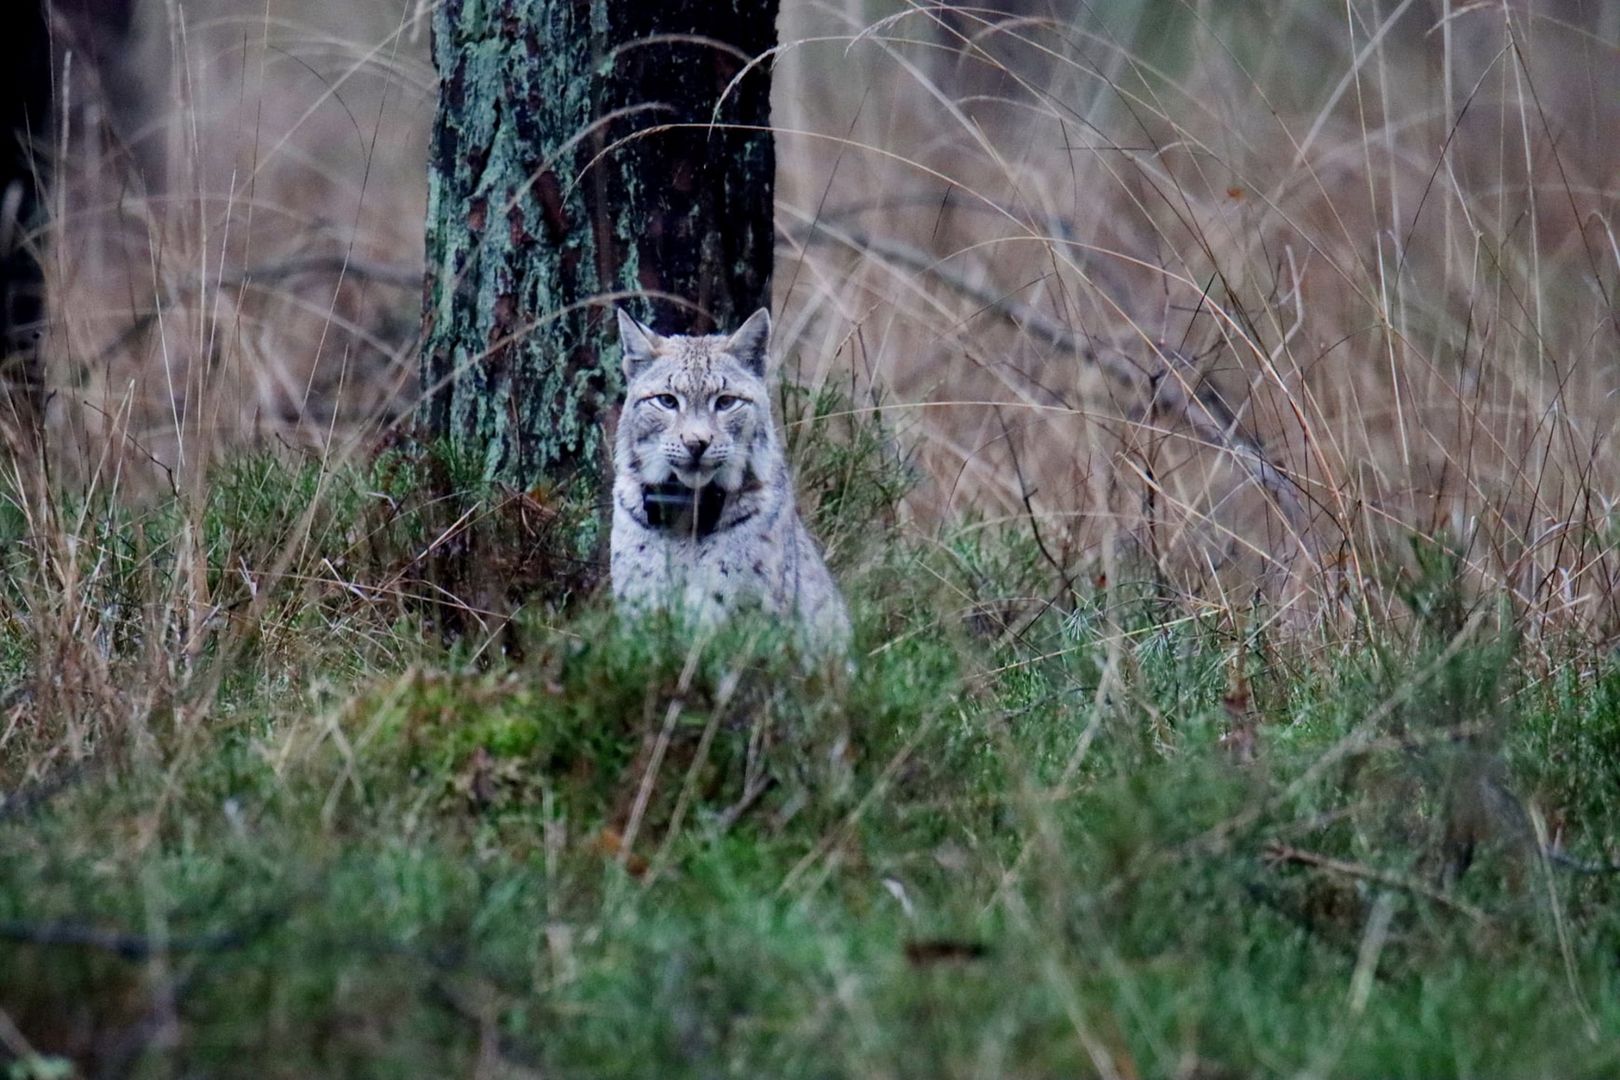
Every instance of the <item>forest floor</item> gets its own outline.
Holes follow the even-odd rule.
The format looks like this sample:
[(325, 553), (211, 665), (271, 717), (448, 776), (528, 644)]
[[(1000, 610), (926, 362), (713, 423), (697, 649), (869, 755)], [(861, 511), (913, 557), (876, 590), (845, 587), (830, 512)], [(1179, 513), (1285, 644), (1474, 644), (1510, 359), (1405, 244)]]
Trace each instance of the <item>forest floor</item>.
[(1543, 855), (1606, 860), (1620, 832), (1620, 666), (1604, 652), (1520, 640), (1512, 611), (1460, 591), (1443, 549), (1423, 550), (1398, 590), (1410, 618), (1287, 629), (1264, 606), (1198, 606), (1129, 564), (1053, 588), (1054, 569), (1018, 523), (923, 530), (895, 512), (904, 477), (873, 440), (797, 448), (803, 487), (857, 618), (854, 674), (806, 675), (773, 628), (744, 619), (712, 641), (614, 619), (592, 577), (593, 514), (561, 492), (489, 492), (396, 449), (359, 468), (251, 458), (220, 469), (208, 487), (131, 507), (14, 491), (0, 507), (0, 1053), (6, 1076), (976, 1077), (1615, 1076), (1620, 1062), (1620, 881)]

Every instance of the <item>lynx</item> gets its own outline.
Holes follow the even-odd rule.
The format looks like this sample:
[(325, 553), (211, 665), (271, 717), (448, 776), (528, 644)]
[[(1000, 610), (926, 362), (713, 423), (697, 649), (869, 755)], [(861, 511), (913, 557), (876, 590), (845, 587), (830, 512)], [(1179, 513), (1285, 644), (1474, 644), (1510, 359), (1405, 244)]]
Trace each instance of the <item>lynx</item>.
[(611, 574), (613, 595), (621, 610), (673, 609), (700, 626), (713, 626), (741, 608), (752, 606), (788, 621), (808, 655), (844, 654), (851, 633), (846, 607), (816, 545), (797, 514), (792, 482), (772, 415), (765, 379), (771, 322), (768, 310), (760, 309), (730, 336), (661, 336), (619, 310), (618, 319), (627, 392), (615, 440)]

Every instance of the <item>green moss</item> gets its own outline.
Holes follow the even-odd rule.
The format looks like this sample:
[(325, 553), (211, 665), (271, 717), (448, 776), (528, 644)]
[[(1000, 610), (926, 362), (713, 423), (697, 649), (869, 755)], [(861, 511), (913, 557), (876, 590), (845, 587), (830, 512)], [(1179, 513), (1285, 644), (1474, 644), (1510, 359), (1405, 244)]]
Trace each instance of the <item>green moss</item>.
[[(1620, 823), (1610, 760), (1620, 680), (1608, 666), (1521, 693), (1512, 643), (1371, 651), (1300, 678), (1255, 665), (1249, 679), (1261, 718), (1255, 762), (1236, 762), (1220, 739), (1230, 646), (1215, 625), (1154, 623), (1157, 599), (1086, 598), (997, 649), (940, 614), (967, 581), (1015, 583), (1028, 554), (980, 529), (944, 547), (891, 545), (886, 558), (847, 568), (864, 660), (845, 685), (808, 683), (766, 627), (741, 623), (692, 660), (690, 637), (672, 626), (625, 627), (600, 610), (525, 622), (521, 654), (478, 671), (441, 656), (350, 680), (324, 704), (300, 704), (267, 685), (238, 699), (257, 721), (211, 727), (180, 768), (102, 772), (0, 827), (0, 921), (116, 928), (139, 939), (157, 926), (189, 952), (179, 1046), (147, 1045), (142, 1067), (276, 1075), (462, 1073), (496, 1044), (504, 1060), (563, 1075), (1069, 1076), (1094, 1068), (1073, 1030), (1077, 1016), (1107, 1054), (1144, 1075), (1172, 1075), (1192, 1057), (1214, 1075), (1283, 1075), (1314, 1067), (1335, 1075), (1604, 1075), (1620, 1064), (1607, 1044), (1589, 1040), (1569, 979), (1603, 1031), (1620, 1021), (1620, 997), (1606, 957), (1620, 941), (1610, 878), (1556, 879), (1576, 966), (1566, 972), (1540, 888), (1482, 861), (1452, 895), (1491, 914), (1483, 926), (1419, 892), (1268, 859), (1277, 841), (1417, 882), (1432, 882), (1434, 788), (1425, 748), (1389, 743), (1322, 770), (1317, 764), (1373, 715), (1390, 738), (1455, 698), (1454, 679), (1500, 687), (1466, 707), (1500, 720), (1504, 760), (1597, 839)], [(43, 1052), (83, 1059), (88, 1037), (108, 1039), (156, 991), (142, 965), (97, 948), (0, 942), (0, 1003)], [(1377, 903), (1393, 905), (1362, 1015), (1347, 1023), (1345, 998)], [(252, 463), (236, 473), (224, 504), (273, 532), (278, 506)], [(1128, 660), (1113, 691), (1096, 696), (1104, 628), (1125, 631)], [(107, 843), (122, 822), (146, 819), (156, 827), (141, 841)], [(641, 790), (648, 792), (632, 848), (619, 848)], [(1102, 722), (1083, 758), (1076, 747), (1095, 716)]]

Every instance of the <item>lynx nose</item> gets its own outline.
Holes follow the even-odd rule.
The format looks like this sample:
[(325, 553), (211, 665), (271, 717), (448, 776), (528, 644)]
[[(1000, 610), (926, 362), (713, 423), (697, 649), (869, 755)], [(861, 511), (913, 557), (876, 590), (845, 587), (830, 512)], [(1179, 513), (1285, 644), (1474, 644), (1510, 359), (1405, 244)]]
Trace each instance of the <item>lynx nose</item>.
[(698, 436), (683, 436), (683, 442), (691, 458), (692, 464), (697, 464), (711, 443), (710, 439)]

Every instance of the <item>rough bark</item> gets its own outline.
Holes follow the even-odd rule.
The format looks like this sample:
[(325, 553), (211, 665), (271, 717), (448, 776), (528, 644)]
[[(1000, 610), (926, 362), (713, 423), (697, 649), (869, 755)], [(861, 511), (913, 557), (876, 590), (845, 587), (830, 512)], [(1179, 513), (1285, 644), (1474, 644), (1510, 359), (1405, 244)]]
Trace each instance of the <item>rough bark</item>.
[(611, 311), (616, 295), (639, 294), (626, 304), (637, 316), (669, 331), (699, 332), (736, 323), (770, 298), (774, 154), (769, 126), (769, 66), (761, 64), (733, 89), (715, 118), (716, 103), (746, 62), (774, 46), (777, 0), (443, 0), (434, 15), (434, 58), (442, 80), (430, 164), (421, 415), (426, 434), (479, 453), (487, 477), (523, 486), (578, 474), (599, 477), (605, 457), (604, 424), (618, 384), (617, 342)]

